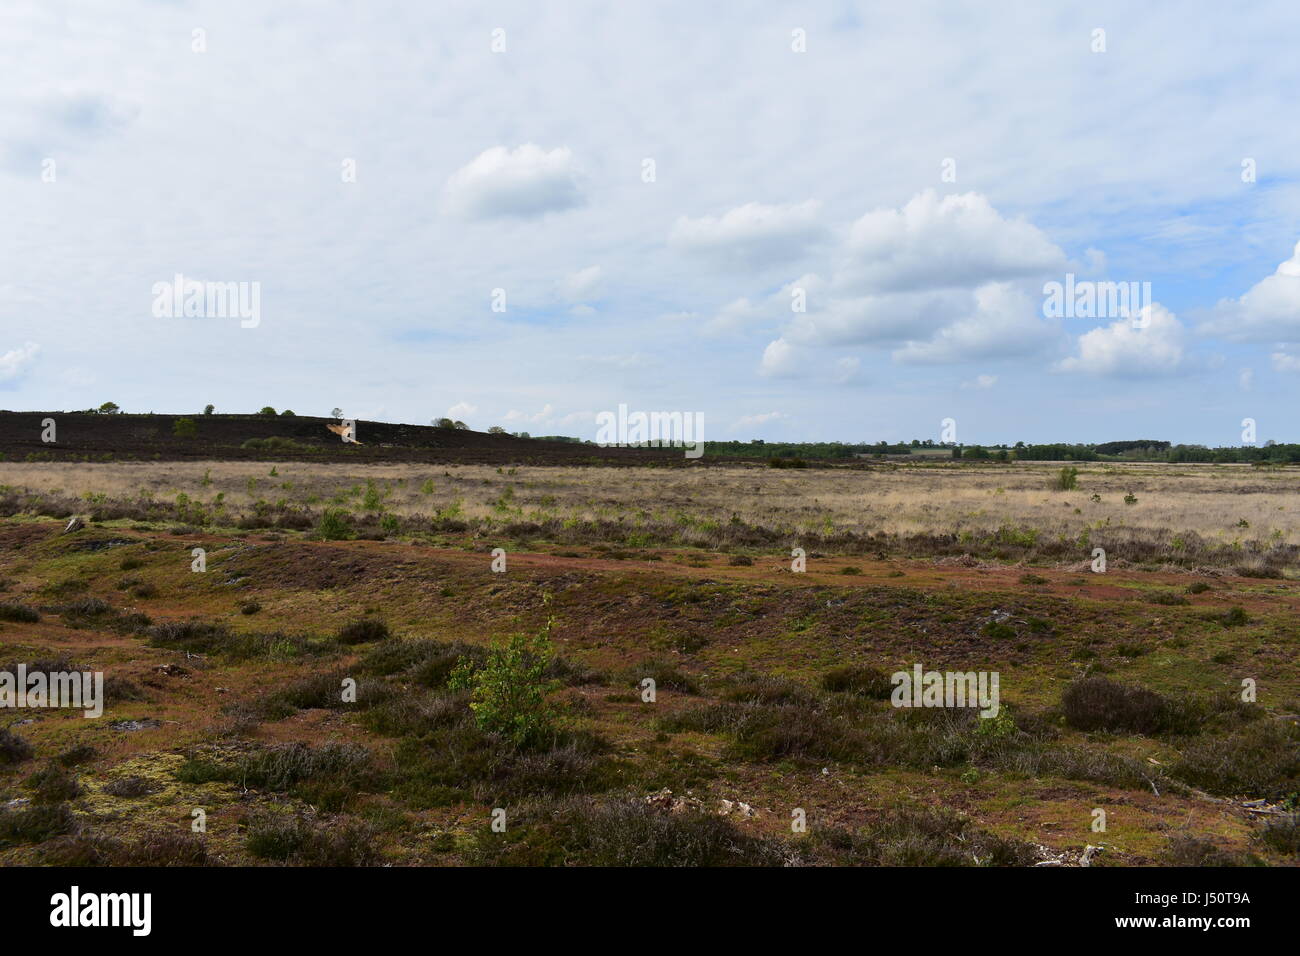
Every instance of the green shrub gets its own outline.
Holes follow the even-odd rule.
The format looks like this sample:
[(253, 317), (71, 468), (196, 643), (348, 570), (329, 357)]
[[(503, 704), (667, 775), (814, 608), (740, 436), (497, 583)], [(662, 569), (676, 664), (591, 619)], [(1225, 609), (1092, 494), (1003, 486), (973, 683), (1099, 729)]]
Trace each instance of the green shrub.
[(1270, 821), (1258, 835), (1259, 841), (1277, 852), (1294, 856), (1300, 855), (1300, 814), (1288, 813)]
[(316, 748), (301, 742), (265, 747), (243, 756), (233, 763), (223, 762), (200, 756), (190, 756), (175, 774), (179, 781), (194, 784), (221, 781), (237, 783), (244, 787), (275, 792), (287, 792), (310, 800), (315, 805), (338, 806), (363, 790), (376, 786), (379, 778), (373, 766), (371, 752), (359, 744), (328, 743)]
[(1057, 490), (1066, 491), (1071, 491), (1077, 489), (1078, 477), (1078, 469), (1071, 466), (1066, 466), (1061, 468), (1053, 480), (1052, 487)]
[(821, 678), (821, 686), (828, 691), (854, 693), (871, 699), (888, 700), (892, 693), (893, 685), (888, 674), (878, 668), (861, 665), (847, 665), (827, 671)]
[(1233, 627), (1245, 625), (1249, 622), (1249, 617), (1244, 609), (1239, 606), (1235, 606), (1226, 611), (1221, 620), (1225, 627)]
[(1254, 861), (1249, 856), (1222, 849), (1210, 839), (1183, 833), (1170, 838), (1165, 854), (1166, 860), (1169, 865), (1181, 867), (1223, 867), (1251, 865)]
[(1219, 796), (1241, 796), (1278, 800), (1300, 788), (1300, 727), (1273, 720), (1259, 720), (1232, 734), (1215, 736), (1193, 741), (1183, 748), (1182, 757), (1170, 769), (1170, 774), (1183, 782)]
[(65, 803), (51, 804), (36, 803), (18, 810), (0, 810), (0, 845), (6, 842), (20, 843), (24, 842), (33, 843), (42, 842), (52, 837), (74, 831), (77, 826), (76, 817)]
[(0, 733), (0, 766), (9, 766), (28, 760), (33, 756), (34, 750), (26, 740), (6, 728), (1, 728)]
[(1068, 725), (1081, 731), (1129, 731), (1152, 735), (1162, 728), (1165, 710), (1165, 700), (1158, 694), (1144, 688), (1123, 685), (1101, 677), (1087, 677), (1068, 685), (1062, 696), (1062, 711)]
[(235, 633), (223, 622), (210, 622), (195, 619), (182, 622), (169, 622), (152, 626), (145, 631), (151, 645), (201, 654), (220, 654), (231, 660), (278, 659), (325, 655), (337, 650), (337, 646), (331, 642), (306, 636), (285, 634), (281, 632), (255, 633)]
[(327, 508), (322, 513), (316, 528), (316, 533), (322, 540), (344, 540), (351, 537), (351, 525), (348, 513), (342, 509)]
[(135, 776), (130, 776), (113, 780), (103, 787), (103, 792), (115, 796), (125, 798), (136, 798), (148, 795), (156, 789), (155, 785), (146, 778)]
[(502, 644), (489, 650), (481, 666), (468, 658), (464, 658), (448, 682), (452, 689), (468, 689), (471, 693), (471, 708), (480, 728), (489, 733), (498, 733), (520, 747), (538, 746), (555, 728), (555, 714), (547, 699), (557, 683), (544, 677), (554, 657), (550, 634), (555, 620), (549, 616), (542, 630), (533, 635), (515, 634)]
[(1186, 597), (1175, 592), (1169, 591), (1153, 591), (1146, 594), (1146, 600), (1150, 603), (1167, 606), (1181, 606), (1189, 603)]
[(338, 642), (345, 645), (351, 645), (386, 640), (391, 636), (388, 626), (383, 620), (372, 617), (365, 617), (350, 623), (341, 628), (337, 636)]
[(75, 799), (83, 792), (75, 776), (58, 763), (50, 763), (34, 773), (25, 781), (25, 785), (34, 792), (34, 800), (39, 803), (55, 804)]
[(41, 620), (39, 612), (35, 608), (16, 602), (11, 601), (7, 602), (0, 602), (0, 621), (7, 621), (17, 623), (37, 623)]
[(836, 827), (816, 828), (812, 830), (809, 849), (815, 860), (855, 866), (1028, 866), (1039, 860), (1032, 844), (991, 834), (978, 829), (970, 820), (952, 811), (924, 809), (901, 809), (886, 812), (857, 833)]
[(600, 803), (577, 821), (575, 837), (583, 864), (595, 866), (707, 867), (746, 865), (781, 865), (782, 855), (779, 845), (741, 832), (730, 821), (713, 814), (702, 812), (669, 813), (646, 804), (644, 800), (627, 799)]
[(98, 755), (98, 751), (94, 746), (87, 744), (79, 744), (70, 748), (58, 755), (57, 760), (65, 766), (76, 766), (94, 759)]

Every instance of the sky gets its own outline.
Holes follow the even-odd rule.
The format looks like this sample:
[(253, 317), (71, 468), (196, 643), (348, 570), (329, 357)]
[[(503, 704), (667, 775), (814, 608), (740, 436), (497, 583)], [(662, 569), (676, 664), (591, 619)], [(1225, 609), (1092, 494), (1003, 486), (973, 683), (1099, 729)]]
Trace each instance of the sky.
[[(309, 414), (421, 423), (448, 415), (474, 427), (595, 438), (597, 414), (618, 408), (702, 413), (708, 440), (939, 441), (947, 418), (961, 443), (1151, 439), (1238, 446), (1249, 417), (1259, 440), (1299, 441), (1300, 368), (1300, 4), (1278, 3), (755, 3), (77, 2), (5, 0), (0, 26), (0, 409), (74, 410), (114, 401), (128, 412), (255, 411), (266, 405)], [(1046, 289), (1135, 282), (1133, 306), (1052, 311)], [(164, 299), (178, 275), (191, 283), (235, 283), (251, 309), (241, 314), (204, 299), (194, 315)]]

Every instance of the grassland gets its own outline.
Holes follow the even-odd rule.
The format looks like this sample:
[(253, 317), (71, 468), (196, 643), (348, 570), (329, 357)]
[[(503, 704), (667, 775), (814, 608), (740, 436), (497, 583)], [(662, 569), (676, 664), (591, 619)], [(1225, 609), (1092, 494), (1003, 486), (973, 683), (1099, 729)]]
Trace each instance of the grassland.
[[(780, 470), (746, 465), (634, 468), (174, 462), (0, 465), (0, 662), (103, 670), (109, 680), (109, 706), (98, 721), (59, 711), (0, 713), (0, 862), (98, 864), (851, 864), (1075, 865), (1091, 844), (1093, 865), (1296, 863), (1300, 789), (1300, 664), (1297, 660), (1299, 470), (1228, 466), (1080, 465), (1074, 491), (1052, 489), (1059, 466), (942, 463)], [(964, 710), (891, 707), (887, 675), (919, 663), (927, 669), (999, 672), (1003, 711), (990, 721)], [(508, 657), (507, 637), (546, 634), (520, 657), (544, 692), (536, 726), (487, 721), (482, 679)], [(790, 548), (807, 551), (807, 571), (792, 574)], [(1089, 570), (1094, 547), (1107, 549), (1106, 573)], [(506, 571), (493, 572), (491, 549), (506, 550)], [(206, 814), (206, 833), (191, 830), (194, 809)], [(192, 571), (194, 548), (205, 550), (206, 571)], [(1242, 701), (1242, 681), (1254, 682), (1258, 700)], [(72, 514), (89, 525), (63, 535)]]
[(1092, 464), (1078, 466), (1077, 487), (1069, 492), (1052, 489), (1060, 465), (893, 464), (784, 471), (753, 465), (635, 468), (621, 475), (608, 468), (455, 465), (443, 466), (222, 462), (98, 464), (0, 464), (0, 514), (24, 511), (63, 516), (85, 511), (102, 520), (167, 520), (203, 527), (309, 530), (327, 509), (361, 537), (400, 537), (446, 544), (468, 538), (576, 544), (600, 543), (769, 551), (803, 545), (835, 553), (978, 557), (1088, 564), (1093, 547), (1104, 547), (1118, 562), (1192, 569), (1203, 565), (1274, 577), (1300, 562), (1300, 468), (1259, 469), (1241, 465)]

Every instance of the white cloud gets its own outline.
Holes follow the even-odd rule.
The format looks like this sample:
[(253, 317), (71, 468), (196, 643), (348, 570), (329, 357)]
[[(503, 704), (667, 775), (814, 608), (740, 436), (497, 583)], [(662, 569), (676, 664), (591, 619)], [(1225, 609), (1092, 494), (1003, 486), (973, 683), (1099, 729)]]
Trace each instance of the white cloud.
[(980, 374), (973, 381), (963, 382), (962, 388), (990, 389), (998, 382), (998, 377), (994, 375), (984, 374)]
[(578, 424), (593, 424), (596, 420), (596, 412), (585, 410), (567, 414), (558, 420), (559, 425), (568, 426)]
[(1300, 372), (1300, 355), (1295, 355), (1282, 351), (1278, 351), (1271, 354), (1271, 360), (1273, 368), (1277, 371), (1282, 372)]
[(554, 407), (548, 402), (540, 411), (531, 414), (513, 409), (509, 410), (504, 417), (505, 421), (512, 423), (551, 424), (554, 420)]
[(764, 351), (760, 362), (759, 371), (763, 376), (776, 378), (787, 377), (797, 374), (800, 370), (801, 358), (792, 345), (783, 338), (778, 338), (767, 345)]
[[(798, 417), (800, 438), (894, 438), (929, 433), (953, 387), (984, 372), (1001, 376), (992, 391), (959, 391), (984, 409), (982, 428), (1005, 427), (1024, 440), (1104, 439), (1092, 388), (1048, 375), (1069, 349), (1006, 363), (978, 356), (954, 372), (937, 365), (888, 369), (892, 350), (940, 361), (1002, 340), (974, 335), (975, 290), (996, 281), (1032, 288), (1069, 270), (1152, 280), (1189, 329), (1206, 317), (1190, 309), (1242, 294), (1292, 254), (1300, 211), (1300, 158), (1288, 123), (1292, 1), (1264, 0), (1247, 24), (1232, 8), (1200, 2), (1192, 18), (1127, 4), (1112, 26), (1142, 47), (1143, 84), (1088, 51), (1047, 4), (1006, 7), (953, 0), (956, 15), (937, 19), (926, 3), (873, 6), (870, 34), (890, 39), (863, 56), (864, 32), (810, 7), (816, 55), (794, 58), (772, 35), (784, 14), (747, 16), (692, 6), (617, 4), (599, 22), (602, 39), (574, 56), (571, 19), (527, 4), (510, 13), (511, 53), (489, 55), (481, 12), (470, 5), (407, 5), (401, 17), (352, 18), (339, 3), (268, 19), (256, 4), (224, 4), (219, 29), (205, 57), (187, 52), (193, 5), (152, 3), (52, 20), (46, 4), (16, 4), (0, 42), (9, 82), (0, 86), (1, 249), (23, 249), (22, 269), (0, 270), (0, 356), (32, 339), (46, 346), (23, 375), (0, 383), (8, 408), (86, 407), (111, 398), (129, 408), (166, 410), (174, 401), (248, 412), (265, 403), (319, 413), (343, 403), (352, 417), (427, 422), (430, 381), (445, 395), (485, 402), (472, 422), (495, 423), (507, 408), (605, 409), (634, 394), (657, 406), (698, 408), (718, 424), (779, 407)], [(1249, 349), (1186, 337), (1188, 377), (1107, 389), (1108, 408), (1151, 435), (1216, 443), (1213, 409), (1248, 364), (1261, 402), (1282, 409), (1300, 403), (1300, 340), (1266, 333)], [(145, 320), (150, 283), (179, 271), (216, 280), (261, 280), (268, 312), (258, 332)], [(732, 245), (754, 240), (758, 224), (726, 213), (750, 203), (798, 203), (815, 196), (823, 204), (785, 246), (771, 236), (777, 267), (750, 277), (725, 268)], [(1253, 187), (1212, 157), (1223, 143), (1249, 143), (1262, 175)], [(755, 309), (723, 343), (697, 338), (711, 318), (743, 296)], [(565, 275), (597, 262), (603, 271), (596, 300), (569, 302), (557, 290)], [(1022, 279), (1004, 272), (1051, 258), (1024, 218), (1079, 263)], [(802, 318), (774, 291), (803, 271), (821, 276)], [(223, 136), (177, 136), (175, 120), (210, 102)], [(960, 157), (959, 182), (907, 207), (948, 156)], [(754, 378), (765, 345), (782, 339), (786, 370), (803, 378)], [(856, 355), (872, 387), (846, 401), (839, 359)], [(574, 356), (643, 354), (656, 372), (576, 362)], [(714, 217), (713, 229), (667, 242), (679, 217)], [(144, 208), (167, 208), (166, 228), (122, 230)], [(844, 90), (861, 91), (867, 123), (845, 122)], [(129, 71), (104, 72), (120, 58), (122, 36), (140, 40)], [(983, 192), (983, 218), (943, 193)], [(983, 255), (985, 235), (1029, 256)], [(877, 209), (893, 210), (860, 226), (861, 248), (848, 243), (854, 222)], [(509, 290), (508, 314), (487, 309), (495, 287)], [(43, 158), (58, 158), (58, 183), (40, 182)], [(358, 181), (340, 182), (338, 161), (356, 158)], [(60, 377), (66, 367), (90, 370), (94, 387)], [(200, 352), (209, 375), (196, 394), (192, 358)], [(1113, 318), (1060, 324), (1074, 336)], [(641, 178), (644, 156), (656, 158), (657, 182)], [(247, 379), (269, 383), (251, 408)], [(131, 375), (141, 354), (151, 356), (150, 376)], [(469, 223), (435, 214), (444, 200)], [(1008, 55), (969, 57), (963, 51), (998, 48)], [(232, 52), (259, 69), (230, 69)], [(1242, 273), (1259, 249), (1276, 250)], [(937, 84), (934, 63), (953, 67)]]
[(732, 430), (763, 425), (776, 421), (788, 418), (787, 414), (777, 411), (742, 416), (733, 423)]
[(0, 382), (15, 380), (27, 371), (34, 362), (40, 350), (39, 344), (29, 341), (21, 347), (9, 351), (0, 356)]
[(1001, 358), (1040, 353), (1060, 338), (1059, 330), (1036, 315), (1038, 302), (1021, 287), (1008, 283), (991, 283), (973, 290), (973, 310), (940, 330), (930, 340), (910, 342), (893, 353), (896, 361), (917, 364), (952, 363), (978, 359)]
[(896, 343), (926, 336), (967, 311), (971, 300), (968, 291), (952, 292), (885, 294), (846, 298), (820, 297), (810, 297), (809, 311), (796, 317), (788, 330), (792, 338), (811, 344), (863, 344)]
[(742, 297), (727, 304), (715, 315), (701, 326), (701, 333), (710, 336), (730, 335), (746, 331), (758, 321), (770, 320), (770, 309), (752, 302), (747, 298)]
[(1141, 377), (1166, 375), (1182, 370), (1187, 362), (1184, 346), (1184, 328), (1175, 315), (1158, 303), (1153, 303), (1139, 311), (1137, 319), (1123, 318), (1108, 326), (1096, 328), (1080, 336), (1078, 341), (1079, 355), (1062, 360), (1056, 367), (1062, 371), (1117, 377)]
[(931, 189), (912, 198), (901, 210), (885, 209), (869, 212), (853, 224), (837, 280), (840, 285), (878, 292), (971, 287), (992, 281), (1035, 276), (1064, 266), (1065, 254), (1036, 227), (1026, 221), (1006, 219), (979, 193), (938, 195)]
[(1254, 377), (1254, 372), (1253, 368), (1244, 368), (1240, 370), (1238, 377), (1238, 384), (1241, 391), (1249, 391), (1253, 389)]
[(702, 255), (732, 267), (760, 267), (797, 260), (824, 231), (818, 220), (820, 201), (808, 200), (797, 204), (767, 205), (753, 202), (731, 209), (720, 217), (706, 216), (694, 219), (683, 216), (676, 221), (669, 235), (670, 244), (684, 251)]
[(449, 408), (447, 412), (447, 416), (453, 419), (460, 420), (475, 414), (478, 410), (478, 407), (465, 401), (461, 401)]
[(582, 205), (585, 201), (579, 173), (569, 148), (558, 148), (547, 151), (531, 142), (512, 150), (499, 146), (488, 149), (451, 176), (444, 189), (443, 202), (447, 211), (464, 218), (479, 219), (502, 217), (532, 218)]
[(1298, 242), (1291, 257), (1279, 265), (1273, 274), (1260, 281), (1238, 299), (1223, 299), (1215, 306), (1209, 319), (1199, 327), (1198, 331), (1238, 342), (1300, 341), (1300, 242)]
[(596, 264), (567, 275), (559, 284), (560, 294), (567, 300), (573, 302), (582, 302), (591, 298), (601, 283), (602, 277), (602, 268)]
[(788, 344), (800, 346), (857, 345), (895, 346), (894, 361), (910, 364), (939, 364), (1043, 354), (1065, 345), (1059, 324), (1042, 320), (1038, 280), (1065, 265), (1065, 255), (1033, 225), (1001, 216), (982, 195), (974, 193), (941, 197), (930, 190), (915, 196), (900, 209), (871, 212), (856, 221), (844, 246), (832, 255), (828, 280), (810, 272), (763, 302), (763, 315), (789, 314), (791, 290), (798, 288), (807, 292), (807, 310), (788, 321), (780, 335)]

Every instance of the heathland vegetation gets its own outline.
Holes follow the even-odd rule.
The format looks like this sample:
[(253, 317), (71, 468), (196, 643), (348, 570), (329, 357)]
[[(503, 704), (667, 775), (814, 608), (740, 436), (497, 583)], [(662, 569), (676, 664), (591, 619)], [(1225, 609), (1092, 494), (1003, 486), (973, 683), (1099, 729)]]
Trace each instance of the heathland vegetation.
[[(85, 669), (106, 674), (103, 719), (50, 710), (0, 727), (0, 862), (116, 865), (645, 864), (1092, 865), (1296, 863), (1300, 849), (1300, 667), (1297, 640), (1300, 469), (1229, 464), (971, 459), (801, 460), (805, 466), (644, 460), (645, 467), (303, 460), (266, 447), (252, 461), (0, 462), (0, 672)], [(970, 709), (894, 707), (891, 675), (917, 667), (1000, 674), (1001, 708), (986, 719)]]

